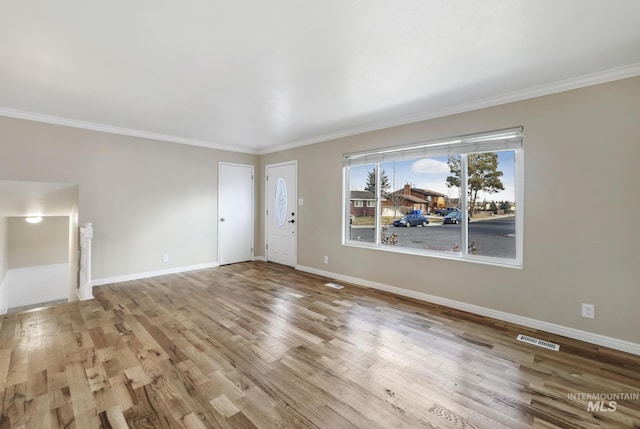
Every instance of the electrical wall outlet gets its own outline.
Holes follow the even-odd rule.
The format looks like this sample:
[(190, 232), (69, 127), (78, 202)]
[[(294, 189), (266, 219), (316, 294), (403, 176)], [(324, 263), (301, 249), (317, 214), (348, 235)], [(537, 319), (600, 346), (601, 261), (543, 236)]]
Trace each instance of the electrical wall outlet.
[(328, 256), (324, 256), (324, 264), (328, 264), (329, 263), (329, 259)]
[(595, 319), (595, 305), (591, 304), (582, 303), (582, 317), (586, 318)]
[(163, 262), (168, 262), (169, 260), (169, 256), (168, 254), (164, 254), (163, 257)]

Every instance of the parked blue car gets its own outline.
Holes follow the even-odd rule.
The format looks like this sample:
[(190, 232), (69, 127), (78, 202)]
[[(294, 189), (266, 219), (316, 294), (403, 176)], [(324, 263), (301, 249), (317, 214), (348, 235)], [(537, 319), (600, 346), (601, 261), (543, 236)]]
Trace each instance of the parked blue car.
[(462, 218), (462, 213), (459, 211), (453, 211), (448, 214), (444, 217), (443, 222), (445, 224), (457, 224), (461, 222)]
[(457, 212), (461, 211), (457, 208), (451, 207), (446, 207), (448, 208), (444, 208), (436, 209), (434, 213), (439, 216), (445, 216), (453, 212)]
[(428, 218), (417, 214), (410, 214), (405, 216), (393, 222), (393, 226), (398, 227), (424, 226), (427, 226), (429, 222)]

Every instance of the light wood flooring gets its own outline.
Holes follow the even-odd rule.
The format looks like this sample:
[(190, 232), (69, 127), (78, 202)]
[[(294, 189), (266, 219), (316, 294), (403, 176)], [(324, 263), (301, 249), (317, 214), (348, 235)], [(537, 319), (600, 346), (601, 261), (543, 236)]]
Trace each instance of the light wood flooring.
[[(324, 286), (326, 279), (273, 264), (253, 262), (98, 287), (92, 300), (2, 316), (0, 331), (0, 428), (308, 428), (393, 428), (640, 428), (640, 399), (618, 399), (612, 412), (607, 401), (602, 411), (587, 410), (589, 401), (575, 394), (640, 393), (640, 357), (526, 329), (511, 324), (350, 285), (338, 291)], [(559, 353), (514, 340), (519, 332), (561, 344)]]

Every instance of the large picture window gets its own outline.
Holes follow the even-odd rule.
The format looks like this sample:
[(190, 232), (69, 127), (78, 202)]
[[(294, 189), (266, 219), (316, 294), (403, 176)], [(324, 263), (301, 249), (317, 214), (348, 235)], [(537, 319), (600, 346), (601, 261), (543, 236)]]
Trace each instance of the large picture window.
[[(344, 244), (401, 252), (462, 259), (513, 266), (522, 266), (523, 194), (523, 148), (522, 127), (506, 130), (470, 135), (400, 147), (392, 147), (374, 151), (349, 154), (344, 156), (345, 217)], [(365, 207), (355, 205), (354, 201), (367, 201)]]

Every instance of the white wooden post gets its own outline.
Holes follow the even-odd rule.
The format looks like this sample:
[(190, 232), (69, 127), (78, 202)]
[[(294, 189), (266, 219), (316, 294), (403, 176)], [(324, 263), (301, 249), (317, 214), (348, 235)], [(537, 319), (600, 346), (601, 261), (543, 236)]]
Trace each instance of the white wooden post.
[(79, 278), (79, 282), (77, 294), (79, 299), (84, 300), (93, 299), (91, 279), (91, 250), (93, 234), (92, 223), (87, 223), (79, 227), (80, 235), (79, 239), (80, 243), (80, 257)]

